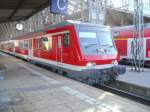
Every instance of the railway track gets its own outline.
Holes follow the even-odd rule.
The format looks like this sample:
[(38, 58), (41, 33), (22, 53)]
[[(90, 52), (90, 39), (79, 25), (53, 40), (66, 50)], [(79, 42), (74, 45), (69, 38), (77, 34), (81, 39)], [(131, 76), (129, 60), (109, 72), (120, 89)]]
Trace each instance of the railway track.
[(121, 90), (114, 87), (112, 87), (108, 85), (105, 84), (103, 85), (96, 86), (96, 87), (105, 91), (107, 91), (120, 96), (133, 100), (139, 103), (141, 103), (145, 105), (150, 106), (150, 99), (148, 98), (147, 98), (134, 94)]

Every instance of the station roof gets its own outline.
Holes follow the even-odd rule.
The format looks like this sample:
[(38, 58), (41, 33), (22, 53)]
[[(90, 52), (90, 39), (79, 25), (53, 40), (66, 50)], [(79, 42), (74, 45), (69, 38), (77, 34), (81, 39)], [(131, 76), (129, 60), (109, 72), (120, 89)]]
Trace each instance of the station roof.
[(40, 11), (45, 8), (48, 7), (49, 3), (49, 0), (0, 0), (0, 23), (15, 21), (23, 20), (28, 18), (30, 17), (39, 11)]

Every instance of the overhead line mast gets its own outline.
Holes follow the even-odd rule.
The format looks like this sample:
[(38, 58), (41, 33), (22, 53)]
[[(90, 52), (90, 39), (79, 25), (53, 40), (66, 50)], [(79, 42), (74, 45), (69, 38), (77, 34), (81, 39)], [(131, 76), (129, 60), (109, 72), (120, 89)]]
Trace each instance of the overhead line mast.
[(131, 43), (131, 47), (132, 61), (133, 59), (131, 69), (132, 71), (136, 71), (139, 72), (144, 71), (144, 27), (143, 12), (143, 0), (134, 0), (134, 15), (133, 20), (135, 28), (134, 27), (133, 36), (134, 38)]

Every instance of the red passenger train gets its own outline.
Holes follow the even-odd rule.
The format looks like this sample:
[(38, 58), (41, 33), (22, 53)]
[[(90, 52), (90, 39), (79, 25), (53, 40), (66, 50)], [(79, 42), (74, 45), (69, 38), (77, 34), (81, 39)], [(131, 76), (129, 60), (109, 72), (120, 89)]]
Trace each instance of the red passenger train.
[[(134, 39), (133, 35), (135, 28), (133, 25), (132, 26), (128, 26), (113, 28), (111, 29), (113, 37), (114, 37), (115, 42), (118, 52), (120, 55), (121, 63), (128, 64), (132, 63), (131, 62), (132, 56), (131, 52), (132, 53), (131, 51), (132, 41)], [(150, 67), (150, 24), (145, 24), (144, 27), (144, 54), (145, 65)]]
[(9, 41), (1, 42), (1, 50), (3, 51), (22, 58), (32, 62), (46, 65), (52, 68), (62, 74), (78, 80), (83, 81), (90, 83), (101, 83), (113, 79), (115, 79), (117, 75), (125, 73), (125, 68), (118, 65), (118, 58), (119, 60), (118, 54), (111, 36), (110, 31), (106, 26), (98, 25), (94, 24), (70, 21), (67, 21), (53, 25), (50, 25), (46, 28), (34, 33), (28, 34)]

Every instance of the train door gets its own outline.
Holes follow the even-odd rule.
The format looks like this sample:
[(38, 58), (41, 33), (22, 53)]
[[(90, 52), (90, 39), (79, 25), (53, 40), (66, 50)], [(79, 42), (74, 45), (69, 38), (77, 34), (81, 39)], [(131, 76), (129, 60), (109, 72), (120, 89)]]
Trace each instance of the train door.
[(57, 54), (56, 58), (57, 62), (57, 66), (59, 67), (62, 67), (63, 65), (63, 59), (62, 55), (63, 55), (62, 42), (62, 38), (63, 36), (62, 35), (58, 35), (57, 38), (57, 50), (56, 48)]
[(62, 34), (56, 36), (57, 40), (57, 46), (56, 53), (57, 51), (56, 55), (57, 54), (56, 58), (57, 56), (56, 60), (57, 58), (57, 65), (59, 69), (63, 68), (65, 62), (66, 63), (73, 57), (69, 57), (70, 55), (69, 54), (71, 50), (70, 49), (70, 35), (68, 31), (65, 31), (67, 32), (63, 32)]
[(33, 42), (31, 38), (29, 41), (28, 53), (28, 57), (31, 58), (33, 55), (33, 44), (32, 46)]

